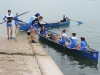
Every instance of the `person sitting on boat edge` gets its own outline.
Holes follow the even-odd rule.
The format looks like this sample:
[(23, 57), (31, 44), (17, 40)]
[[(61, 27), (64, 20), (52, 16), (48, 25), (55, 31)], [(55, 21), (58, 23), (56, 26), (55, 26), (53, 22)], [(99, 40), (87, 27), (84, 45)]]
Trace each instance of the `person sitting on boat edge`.
[(61, 37), (57, 38), (56, 41), (58, 44), (65, 45), (67, 40), (66, 39), (67, 36), (65, 32), (67, 31), (65, 30), (66, 29), (62, 30), (61, 34), (62, 33)]
[(76, 44), (77, 38), (75, 37), (76, 35), (76, 33), (72, 33), (72, 36), (68, 38), (67, 36), (67, 39), (71, 42), (67, 43), (69, 42), (66, 42), (66, 46), (69, 48), (74, 49), (72, 48), (76, 48)]
[(42, 26), (40, 32), (39, 30), (39, 34), (44, 35), (42, 36), (48, 37), (47, 32), (46, 34), (46, 30), (44, 26)]
[(87, 44), (84, 37), (81, 37), (80, 40), (81, 40), (80, 44), (75, 48), (78, 50), (82, 50), (86, 51), (87, 50), (87, 46), (90, 46), (88, 45)]
[(42, 21), (43, 17), (41, 15), (38, 20), (38, 18), (35, 18), (35, 20), (33, 20), (31, 25), (30, 28), (30, 35), (31, 41), (32, 43), (36, 43), (34, 40), (35, 31), (36, 27), (35, 28), (36, 25), (40, 27), (42, 27), (42, 24), (41, 26), (40, 21)]

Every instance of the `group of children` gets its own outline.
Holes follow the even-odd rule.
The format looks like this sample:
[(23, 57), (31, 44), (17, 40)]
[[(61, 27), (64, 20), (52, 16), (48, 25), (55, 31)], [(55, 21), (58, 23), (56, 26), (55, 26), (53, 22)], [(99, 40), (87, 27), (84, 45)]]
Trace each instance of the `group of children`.
[(69, 37), (65, 34), (66, 30), (64, 30), (66, 29), (62, 30), (62, 34), (60, 38), (56, 38), (56, 42), (62, 45), (64, 45), (68, 47), (68, 48), (80, 50), (87, 50), (88, 45), (89, 46), (86, 42), (84, 37), (80, 37), (81, 42), (79, 43), (81, 44), (77, 44), (77, 42), (76, 33), (72, 33), (70, 37)]
[[(11, 10), (8, 10), (8, 14), (5, 15), (3, 19), (6, 23), (7, 29), (8, 40), (11, 39), (13, 39), (12, 35), (13, 31), (12, 24), (12, 20), (15, 20), (15, 33), (19, 32), (18, 31), (18, 16), (19, 16), (17, 12), (15, 17), (13, 17), (12, 13), (11, 15)], [(10, 33), (9, 34), (9, 32), (10, 32)]]

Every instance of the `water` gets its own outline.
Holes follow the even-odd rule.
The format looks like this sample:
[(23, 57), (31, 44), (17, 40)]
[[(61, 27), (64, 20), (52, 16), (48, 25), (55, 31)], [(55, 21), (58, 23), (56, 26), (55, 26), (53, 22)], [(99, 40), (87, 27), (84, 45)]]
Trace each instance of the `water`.
[[(30, 12), (18, 18), (21, 20), (28, 22), (31, 16), (35, 14), (37, 12), (41, 13), (41, 14), (44, 18), (43, 20), (47, 22), (56, 22), (63, 18), (61, 17), (64, 15), (73, 20), (80, 21), (84, 22), (83, 23), (82, 25), (77, 25), (77, 22), (71, 22), (70, 27), (66, 27), (67, 31), (67, 35), (70, 36), (72, 32), (76, 32), (77, 33), (77, 37), (78, 39), (82, 36), (83, 36), (87, 39), (86, 40), (90, 46), (91, 47), (99, 51), (100, 51), (100, 33), (99, 29), (100, 21), (100, 9), (99, 11), (100, 4), (100, 0), (62, 0), (64, 1), (60, 0), (28, 0), (30, 1), (26, 0), (12, 0), (8, 1), (4, 0), (0, 0), (0, 10), (1, 8), (0, 17), (0, 22), (4, 21), (1, 19), (3, 18), (6, 13), (7, 15), (7, 10), (10, 9), (12, 10), (13, 15), (15, 15), (15, 13), (19, 13), (19, 14), (27, 11), (31, 11)], [(74, 55), (69, 55), (65, 53), (59, 52), (59, 50), (55, 49), (54, 48), (47, 45), (46, 46), (45, 48), (46, 50), (54, 60), (59, 67), (65, 75), (100, 75), (100, 57), (98, 62), (92, 61), (88, 59), (78, 57), (72, 56)], [(7, 39), (6, 34), (6, 27), (5, 23), (0, 25), (0, 40), (5, 39)], [(59, 31), (59, 29), (54, 29), (51, 31), (54, 31), (60, 34), (62, 29), (61, 27)], [(13, 35), (14, 36), (15, 36), (14, 32)], [(43, 41), (42, 44), (43, 45), (44, 45)], [(80, 40), (77, 41), (80, 42)], [(14, 22), (12, 23), (14, 24)], [(14, 25), (13, 26), (14, 29)]]

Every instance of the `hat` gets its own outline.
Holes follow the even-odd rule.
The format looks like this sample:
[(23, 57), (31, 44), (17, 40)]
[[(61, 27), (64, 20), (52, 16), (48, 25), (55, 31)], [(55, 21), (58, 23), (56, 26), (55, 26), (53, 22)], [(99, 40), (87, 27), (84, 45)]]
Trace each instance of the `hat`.
[(35, 14), (36, 18), (37, 17), (41, 15), (38, 13)]

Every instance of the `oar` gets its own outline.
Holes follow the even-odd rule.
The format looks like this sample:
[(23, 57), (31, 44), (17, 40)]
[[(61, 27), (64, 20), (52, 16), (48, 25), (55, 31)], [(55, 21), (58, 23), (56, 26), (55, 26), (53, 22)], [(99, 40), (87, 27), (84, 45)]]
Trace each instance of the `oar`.
[(5, 22), (6, 21), (0, 23), (0, 24), (5, 23)]
[(18, 20), (14, 18), (13, 20), (14, 20), (25, 23), (25, 24), (29, 24), (21, 20)]
[(70, 21), (73, 21), (79, 23), (77, 24), (82, 24), (84, 22), (72, 20), (70, 18)]
[(50, 24), (44, 21), (42, 22), (45, 22), (46, 24)]
[[(19, 15), (17, 16), (19, 16), (23, 15), (29, 12), (30, 11), (28, 11), (23, 13)], [(0, 23), (1, 24), (7, 22), (5, 21), (3, 22)], [(13, 17), (13, 19), (14, 19), (14, 18)]]
[(28, 11), (23, 13), (19, 15), (17, 16), (19, 16), (23, 15), (29, 12), (30, 11)]
[(77, 22), (78, 24), (82, 24), (84, 22), (72, 20), (66, 17), (66, 19), (67, 19), (71, 21)]

